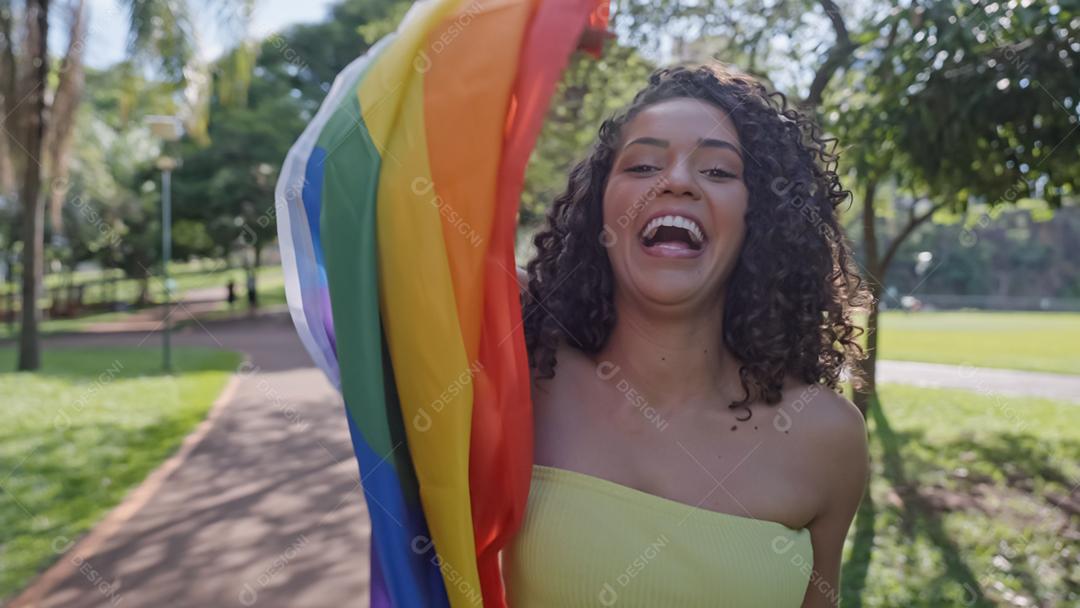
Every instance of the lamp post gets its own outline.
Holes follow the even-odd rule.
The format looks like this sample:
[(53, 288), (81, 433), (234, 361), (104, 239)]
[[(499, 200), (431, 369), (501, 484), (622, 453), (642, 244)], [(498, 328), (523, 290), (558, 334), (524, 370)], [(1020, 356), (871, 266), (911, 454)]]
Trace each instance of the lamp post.
[[(163, 370), (168, 373), (172, 371), (171, 348), (171, 326), (172, 284), (168, 272), (168, 264), (171, 258), (171, 173), (179, 164), (177, 159), (163, 153), (157, 162), (157, 168), (162, 171), (162, 274), (165, 290), (165, 311), (163, 317)], [(182, 122), (176, 116), (148, 116), (146, 120), (151, 132), (165, 144), (179, 140), (183, 134)]]

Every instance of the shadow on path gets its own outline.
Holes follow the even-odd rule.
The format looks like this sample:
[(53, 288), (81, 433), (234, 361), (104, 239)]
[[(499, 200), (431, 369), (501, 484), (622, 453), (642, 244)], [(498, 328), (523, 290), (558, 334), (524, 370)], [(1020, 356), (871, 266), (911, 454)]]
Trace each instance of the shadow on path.
[[(140, 510), (90, 555), (63, 554), (77, 566), (36, 605), (44, 607), (151, 606), (187, 607), (278, 606), (363, 606), (367, 599), (369, 523), (340, 398), (318, 370), (314, 369), (286, 316), (186, 328), (174, 336), (174, 344), (222, 347), (249, 353), (253, 366), (243, 372), (236, 393), (202, 441)], [(45, 348), (142, 345), (153, 350), (158, 337), (126, 333), (58, 336), (46, 339)]]

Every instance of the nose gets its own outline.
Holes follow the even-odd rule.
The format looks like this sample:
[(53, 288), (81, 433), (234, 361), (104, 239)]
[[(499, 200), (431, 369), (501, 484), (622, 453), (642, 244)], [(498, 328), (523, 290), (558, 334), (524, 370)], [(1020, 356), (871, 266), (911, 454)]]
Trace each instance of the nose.
[(659, 188), (661, 194), (670, 194), (676, 197), (689, 196), (697, 201), (701, 196), (701, 192), (695, 180), (690, 165), (684, 160), (678, 160), (673, 163), (661, 174)]

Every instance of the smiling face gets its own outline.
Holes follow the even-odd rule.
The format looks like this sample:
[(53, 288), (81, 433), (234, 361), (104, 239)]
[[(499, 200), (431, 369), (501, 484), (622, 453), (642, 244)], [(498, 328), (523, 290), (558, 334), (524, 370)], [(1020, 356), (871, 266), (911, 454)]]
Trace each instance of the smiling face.
[(603, 199), (604, 242), (614, 274), (617, 292), (644, 304), (698, 308), (712, 307), (730, 275), (744, 239), (748, 192), (743, 178), (744, 166), (738, 132), (725, 111), (709, 103), (691, 98), (673, 98), (645, 108), (623, 127)]

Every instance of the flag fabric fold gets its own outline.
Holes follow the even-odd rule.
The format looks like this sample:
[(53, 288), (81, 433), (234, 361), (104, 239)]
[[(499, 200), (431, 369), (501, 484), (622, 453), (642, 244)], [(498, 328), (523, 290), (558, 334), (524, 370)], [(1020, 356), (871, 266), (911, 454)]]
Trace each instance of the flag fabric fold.
[(529, 380), (513, 251), (517, 209), (526, 165), (559, 77), (585, 28), (605, 28), (607, 4), (592, 0), (420, 0), (409, 11), (399, 27), (339, 73), (322, 106), (288, 154), (277, 185), (278, 230), (290, 312), (304, 347), (342, 395), (371, 523), (371, 606), (505, 606), (498, 555), (522, 522), (533, 460)]

